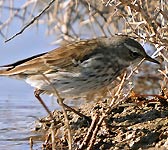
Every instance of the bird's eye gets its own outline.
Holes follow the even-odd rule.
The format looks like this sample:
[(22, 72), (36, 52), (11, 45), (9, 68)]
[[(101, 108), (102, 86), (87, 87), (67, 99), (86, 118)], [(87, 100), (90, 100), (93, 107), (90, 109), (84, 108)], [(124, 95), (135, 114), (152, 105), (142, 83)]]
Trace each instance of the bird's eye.
[(139, 53), (130, 51), (130, 56), (135, 59), (139, 57), (141, 55)]

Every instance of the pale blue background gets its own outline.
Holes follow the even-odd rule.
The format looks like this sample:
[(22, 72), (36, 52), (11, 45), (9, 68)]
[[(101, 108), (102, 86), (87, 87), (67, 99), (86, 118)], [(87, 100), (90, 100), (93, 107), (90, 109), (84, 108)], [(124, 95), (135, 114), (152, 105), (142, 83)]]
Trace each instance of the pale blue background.
[[(38, 118), (47, 115), (45, 111), (34, 97), (33, 92), (34, 88), (27, 84), (23, 81), (9, 78), (5, 77), (0, 77), (0, 149), (21, 150), (29, 149), (29, 136), (36, 136), (36, 134), (32, 133), (31, 130), (34, 126), (34, 121)], [(38, 30), (34, 27), (33, 28), (29, 28), (23, 33), (11, 41), (4, 43), (4, 39), (0, 38), (0, 65), (11, 63), (16, 61), (33, 55), (51, 50), (57, 46), (49, 44), (54, 40), (54, 37), (46, 36), (45, 33), (46, 28), (44, 26), (40, 26)], [(58, 106), (54, 100), (48, 96), (43, 96), (47, 104), (51, 110), (58, 109)], [(35, 148), (41, 146), (41, 143), (37, 144), (39, 142), (35, 141)], [(13, 31), (17, 32), (14, 27), (13, 25)]]

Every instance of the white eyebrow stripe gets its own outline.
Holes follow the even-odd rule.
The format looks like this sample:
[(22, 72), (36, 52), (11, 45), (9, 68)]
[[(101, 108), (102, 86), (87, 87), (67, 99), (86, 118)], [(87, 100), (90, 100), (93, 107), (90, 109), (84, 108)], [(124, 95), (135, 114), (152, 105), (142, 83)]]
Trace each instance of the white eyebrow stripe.
[(138, 52), (138, 49), (135, 47), (129, 45), (125, 43), (123, 44), (130, 50), (134, 52)]

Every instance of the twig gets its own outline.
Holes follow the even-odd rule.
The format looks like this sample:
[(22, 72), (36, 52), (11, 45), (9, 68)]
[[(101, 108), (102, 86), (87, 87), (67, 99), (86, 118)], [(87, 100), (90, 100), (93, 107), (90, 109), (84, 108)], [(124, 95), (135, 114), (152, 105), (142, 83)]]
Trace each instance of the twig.
[[(119, 99), (120, 95), (120, 93), (124, 84), (124, 82), (126, 79), (126, 72), (125, 72), (120, 84), (116, 93), (115, 94), (113, 99), (111, 100), (110, 107), (107, 109), (106, 114), (112, 109), (110, 108), (114, 108), (114, 105), (117, 99)], [(119, 102), (119, 100), (117, 104), (118, 106)], [(115, 105), (115, 107), (116, 107), (116, 106)]]
[[(124, 85), (125, 81), (129, 81), (128, 80), (138, 68), (142, 63), (144, 60), (143, 58), (138, 64), (136, 67), (134, 67), (130, 74), (126, 77), (126, 72), (125, 72), (120, 84), (119, 85), (118, 89), (113, 98), (111, 101), (109, 109), (106, 110), (106, 114), (113, 108), (117, 106), (121, 101), (123, 101), (123, 99), (121, 100), (118, 100), (120, 96), (120, 93)], [(129, 95), (129, 91), (124, 97), (125, 98)], [(131, 90), (132, 89), (128, 90), (131, 91)], [(117, 100), (117, 104), (116, 102)]]
[(141, 60), (136, 67), (133, 68), (133, 69), (126, 79), (127, 80), (131, 77), (134, 72), (135, 72), (145, 59), (145, 58)]
[(106, 116), (104, 113), (99, 119), (98, 123), (97, 123), (92, 135), (91, 139), (90, 140), (89, 145), (87, 149), (88, 150), (92, 150), (93, 145), (96, 139), (96, 136), (100, 128), (102, 123)]
[(63, 97), (62, 99), (58, 91), (57, 90), (50, 81), (45, 75), (41, 73), (41, 74), (44, 78), (46, 82), (47, 81), (49, 85), (53, 88), (53, 90), (57, 97), (58, 98), (58, 102), (62, 109), (65, 120), (65, 126), (67, 127), (68, 135), (68, 144), (69, 150), (72, 150), (72, 140), (71, 131), (70, 127), (67, 113), (63, 103)]
[(23, 34), (21, 33), (25, 31), (23, 30), (25, 30), (32, 24), (40, 17), (41, 17), (41, 16), (44, 12), (48, 10), (55, 1), (56, 0), (54, 0), (50, 1), (50, 2), (40, 13), (36, 16), (26, 25), (18, 32), (10, 38), (5, 41), (6, 42), (8, 42), (17, 36), (21, 34)]
[[(111, 100), (110, 107), (107, 108), (105, 112), (100, 116), (102, 117), (98, 117), (98, 115), (96, 115), (92, 122), (92, 123), (82, 143), (77, 150), (87, 149), (86, 148), (88, 149), (86, 150), (91, 150), (93, 146), (96, 139), (97, 132), (98, 132), (100, 128), (102, 123), (104, 120), (108, 115), (108, 114), (111, 110), (112, 109), (118, 106), (123, 100), (123, 97), (120, 101), (119, 99), (120, 97), (120, 93), (123, 87), (126, 80), (126, 72), (125, 72), (120, 84), (116, 93), (115, 94), (114, 98)], [(125, 95), (124, 100), (128, 95), (129, 93), (128, 91), (128, 94)], [(86, 147), (87, 146), (89, 147)]]
[[(119, 99), (119, 94), (122, 89), (122, 88), (124, 84), (124, 82), (126, 78), (126, 73), (125, 73), (118, 89), (114, 97), (111, 102), (110, 107), (108, 107), (108, 108), (102, 116), (100, 117), (96, 114), (93, 120), (92, 121), (91, 125), (87, 133), (87, 134), (84, 139), (82, 143), (77, 150), (87, 149), (86, 148), (88, 149), (86, 150), (91, 150), (96, 139), (95, 136), (96, 138), (97, 132), (98, 132), (103, 121), (108, 115), (109, 111), (113, 108), (117, 106), (121, 101), (117, 101), (119, 102), (114, 105), (114, 102)], [(86, 147), (87, 146), (89, 147)]]
[(52, 123), (51, 126), (51, 136), (52, 146), (52, 150), (55, 150), (56, 145), (55, 140), (55, 134), (54, 123)]
[(30, 150), (33, 150), (33, 139), (31, 137), (29, 138)]
[(46, 146), (49, 142), (51, 138), (51, 134), (50, 132), (47, 136), (46, 140), (44, 142)]
[(86, 149), (89, 142), (92, 136), (92, 135), (97, 123), (99, 122), (99, 118), (100, 118), (97, 113), (94, 117), (93, 115), (91, 126), (90, 124), (90, 128), (89, 128), (87, 133), (83, 141), (79, 147), (80, 148), (75, 149), (77, 150), (81, 150)]

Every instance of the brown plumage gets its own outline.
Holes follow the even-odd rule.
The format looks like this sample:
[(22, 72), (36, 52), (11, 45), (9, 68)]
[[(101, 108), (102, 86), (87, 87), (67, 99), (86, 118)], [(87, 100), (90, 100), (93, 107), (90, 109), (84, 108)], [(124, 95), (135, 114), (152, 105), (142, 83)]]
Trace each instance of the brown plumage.
[(12, 64), (1, 66), (2, 67), (7, 67), (7, 69), (1, 70), (0, 71), (0, 75), (5, 75), (10, 76), (21, 75), (21, 79), (22, 77), (22, 75), (32, 75), (41, 72), (39, 73), (44, 73), (49, 71), (49, 70), (54, 68), (62, 69), (60, 68), (64, 69), (72, 65), (74, 65), (73, 59), (76, 60), (80, 60), (85, 56), (92, 52), (98, 45), (98, 43), (96, 39), (95, 40), (89, 41), (85, 40), (87, 41), (78, 42), (61, 47), (53, 50), (47, 53), (43, 53), (14, 63)]
[[(159, 64), (159, 62), (148, 56), (142, 46), (136, 41), (128, 37), (122, 36), (116, 36), (108, 38), (100, 38), (88, 40), (84, 40), (63, 46), (46, 53), (39, 54), (23, 60), (21, 60), (12, 64), (1, 66), (0, 75), (3, 76), (7, 76), (25, 80), (29, 84), (36, 88), (35, 92), (35, 96), (40, 102), (53, 119), (52, 115), (42, 100), (40, 96), (41, 93), (55, 94), (53, 87), (56, 89), (63, 98), (72, 97), (82, 97), (87, 95), (90, 93), (98, 92), (102, 87), (107, 86), (121, 74), (125, 68), (136, 62), (137, 62), (143, 59)], [(65, 107), (73, 111), (79, 115), (84, 116), (70, 107), (64, 104)], [(48, 82), (45, 77), (50, 81)]]
[(22, 60), (12, 64), (1, 66), (5, 68), (5, 69), (0, 70), (0, 75), (13, 77), (23, 79), (30, 84), (36, 88), (46, 92), (47, 93), (53, 93), (53, 91), (50, 84), (44, 81), (44, 75), (49, 79), (53, 86), (55, 86), (63, 97), (78, 97), (83, 96), (92, 91), (101, 89), (101, 87), (109, 85), (116, 77), (120, 75), (125, 68), (132, 64), (145, 58), (147, 60), (156, 63), (160, 63), (148, 56), (143, 48), (139, 43), (132, 39), (124, 36), (115, 36), (108, 38), (100, 38), (88, 40), (84, 40), (63, 46), (46, 53), (44, 53)]

